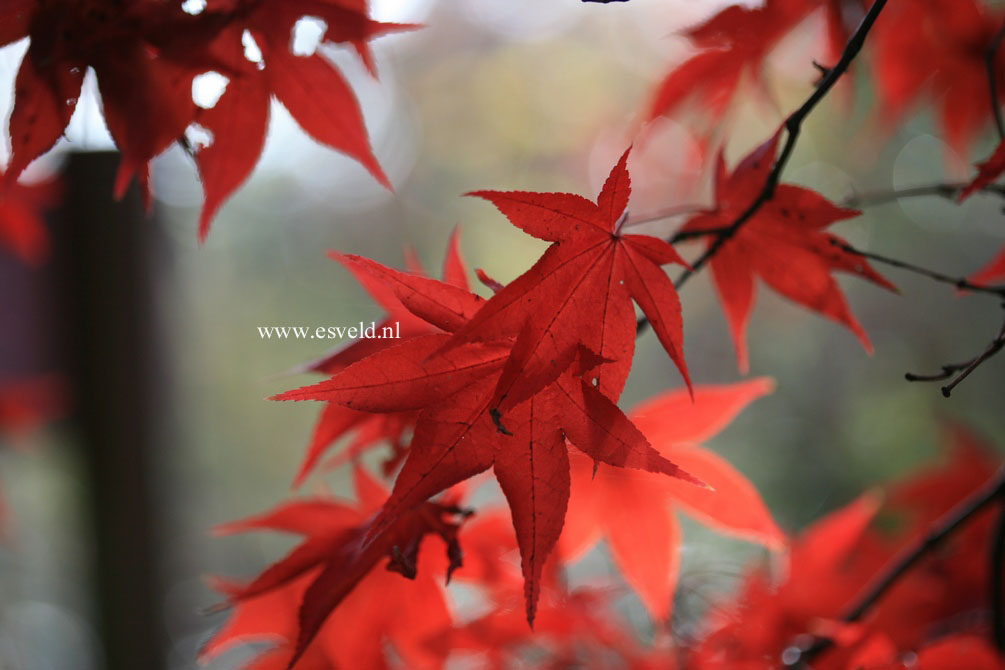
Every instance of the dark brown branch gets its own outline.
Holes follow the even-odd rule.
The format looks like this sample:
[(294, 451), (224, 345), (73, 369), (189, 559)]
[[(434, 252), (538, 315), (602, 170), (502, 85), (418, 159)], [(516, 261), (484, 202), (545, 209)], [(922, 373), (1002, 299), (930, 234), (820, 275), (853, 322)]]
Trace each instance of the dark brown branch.
[(936, 381), (948, 378), (952, 373), (959, 372), (948, 385), (941, 387), (941, 391), (944, 397), (948, 398), (957, 385), (970, 375), (976, 368), (1005, 348), (1005, 322), (998, 334), (981, 354), (963, 364), (949, 365), (943, 365), (943, 375), (933, 375), (926, 377), (909, 373), (904, 377), (909, 381)]
[(998, 50), (1005, 35), (1005, 25), (1004, 25), (994, 37), (988, 47), (985, 56), (985, 65), (988, 82), (988, 86), (990, 102), (993, 117), (1000, 140), (1005, 141), (1005, 126), (998, 100), (997, 81), (995, 69), (995, 62)]
[[(1005, 467), (994, 478), (935, 522), (920, 540), (902, 550), (850, 605), (841, 618), (843, 622), (853, 622), (859, 619), (903, 576), (923, 557), (937, 547), (949, 536), (986, 507), (1005, 496)], [(818, 637), (815, 642), (803, 651), (796, 645), (789, 648), (783, 662), (786, 667), (805, 668), (808, 661), (831, 646), (831, 640)]]
[(675, 244), (681, 242), (708, 236), (713, 235), (720, 235), (724, 233), (728, 227), (720, 227), (716, 228), (711, 228), (703, 230), (689, 231), (679, 231), (666, 240), (671, 244)]
[(871, 252), (862, 251), (839, 239), (831, 239), (832, 244), (846, 252), (884, 264), (927, 277), (933, 280), (955, 286), (957, 289), (993, 295), (1005, 299), (1005, 286), (990, 286), (975, 284), (962, 277), (955, 277), (910, 263)]

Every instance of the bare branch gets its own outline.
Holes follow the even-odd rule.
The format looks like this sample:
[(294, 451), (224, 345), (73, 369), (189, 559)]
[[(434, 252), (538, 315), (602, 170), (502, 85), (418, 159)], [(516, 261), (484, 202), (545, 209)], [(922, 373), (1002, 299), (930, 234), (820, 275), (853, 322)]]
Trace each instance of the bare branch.
[[(853, 208), (882, 204), (904, 198), (930, 196), (938, 196), (956, 203), (959, 193), (969, 184), (965, 183), (935, 183), (896, 190), (874, 192), (850, 196), (843, 201), (843, 206)], [(980, 191), (1005, 198), (1005, 186), (997, 184), (988, 184), (980, 189)]]
[(970, 375), (976, 368), (1005, 348), (1005, 322), (997, 335), (982, 353), (967, 362), (960, 364), (949, 364), (943, 366), (943, 373), (927, 376), (908, 373), (904, 377), (909, 381), (939, 381), (947, 378), (954, 373), (958, 373), (949, 384), (940, 388), (944, 397), (948, 398), (957, 385)]
[(942, 283), (953, 285), (958, 289), (994, 295), (1000, 298), (1005, 298), (1005, 286), (989, 286), (973, 283), (962, 277), (955, 277), (910, 263), (875, 253), (860, 250), (841, 240), (832, 239), (830, 243), (846, 252), (881, 263), (921, 275)]

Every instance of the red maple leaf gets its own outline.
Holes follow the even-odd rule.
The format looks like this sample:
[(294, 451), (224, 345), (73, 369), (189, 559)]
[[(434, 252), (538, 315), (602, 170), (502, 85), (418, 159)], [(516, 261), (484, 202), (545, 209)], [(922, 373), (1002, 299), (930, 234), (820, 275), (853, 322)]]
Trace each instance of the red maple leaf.
[(41, 215), (42, 211), (54, 205), (59, 196), (59, 186), (57, 181), (47, 181), (34, 184), (16, 184), (7, 190), (6, 194), (0, 197), (0, 245), (5, 246), (27, 264), (36, 266), (42, 263), (48, 255), (50, 246), (49, 236)]
[(988, 284), (1005, 279), (1005, 246), (1003, 246), (992, 260), (968, 279), (975, 284)]
[(975, 192), (979, 191), (999, 177), (1005, 170), (1005, 142), (1001, 142), (998, 146), (987, 160), (976, 165), (978, 169), (978, 173), (974, 178), (960, 193), (958, 197), (958, 201), (963, 201)]
[(16, 438), (36, 429), (46, 422), (62, 415), (66, 410), (66, 392), (64, 380), (58, 375), (50, 374), (23, 378), (0, 380), (0, 435)]
[[(745, 372), (748, 368), (746, 329), (755, 296), (755, 278), (759, 278), (780, 294), (849, 328), (871, 353), (871, 346), (865, 332), (852, 314), (838, 285), (830, 274), (835, 271), (852, 273), (891, 290), (896, 288), (876, 272), (863, 258), (842, 249), (843, 240), (822, 230), (835, 222), (857, 216), (858, 211), (838, 207), (810, 189), (784, 184), (776, 186), (773, 197), (767, 202), (721, 246), (710, 262), (713, 280), (729, 324), (740, 369)], [(752, 151), (728, 175), (721, 152), (718, 159), (715, 183), (716, 208), (689, 219), (681, 229), (686, 232), (715, 231), (729, 226), (753, 202), (765, 183), (775, 155), (779, 136), (777, 132), (772, 138)]]
[[(764, 572), (754, 571), (748, 575), (734, 604), (713, 609), (708, 621), (709, 633), (692, 658), (694, 668), (775, 668), (781, 653), (803, 634), (825, 637), (834, 644), (811, 662), (814, 668), (829, 670), (869, 667), (885, 668), (908, 653), (920, 655), (930, 644), (933, 631), (950, 638), (976, 634), (987, 636), (990, 631), (982, 612), (986, 610), (989, 563), (986, 556), (995, 509), (989, 508), (921, 557), (887, 589), (859, 620), (848, 624), (840, 618), (865, 589), (879, 578), (901, 552), (915, 549), (933, 523), (988, 480), (995, 469), (995, 460), (971, 433), (958, 426), (950, 426), (944, 441), (950, 462), (922, 470), (891, 487), (888, 504), (881, 508), (879, 496), (870, 493), (810, 526), (793, 544), (786, 573), (774, 583)], [(927, 667), (970, 668), (966, 664)], [(952, 656), (932, 656), (948, 660)]]
[[(394, 453), (383, 463), (384, 475), (390, 474), (399, 464), (405, 453), (404, 435), (415, 424), (416, 412), (405, 412), (398, 414), (372, 414), (360, 412), (329, 401), (319, 415), (304, 459), (294, 480), (294, 486), (299, 486), (310, 473), (328, 448), (344, 436), (351, 434), (353, 439), (325, 467), (337, 467), (349, 460), (354, 460), (367, 450), (386, 442), (391, 444)], [(440, 330), (408, 311), (382, 280), (356, 263), (350, 261), (338, 254), (332, 254), (352, 275), (377, 304), (388, 313), (376, 327), (376, 332), (383, 333), (386, 326), (392, 328), (399, 337), (394, 339), (363, 338), (345, 346), (340, 346), (320, 359), (307, 363), (301, 370), (333, 375), (353, 363), (402, 341)], [(451, 236), (444, 261), (443, 274), (446, 283), (467, 291), (468, 286), (466, 266), (460, 252), (459, 240), (456, 230)], [(420, 264), (412, 260), (417, 276), (425, 276)]]
[[(914, 670), (1003, 670), (1005, 664), (995, 650), (982, 638), (972, 635), (948, 635), (931, 643), (920, 649), (912, 660), (909, 667)], [(873, 665), (878, 670), (904, 670), (909, 666), (900, 658), (901, 654), (891, 654), (887, 665)]]
[[(879, 108), (886, 123), (891, 125), (901, 119), (920, 98), (928, 98), (937, 106), (946, 141), (953, 148), (965, 154), (966, 145), (990, 119), (991, 104), (988, 99), (988, 84), (985, 63), (987, 50), (1003, 23), (1004, 13), (976, 0), (913, 0), (909, 2), (890, 3), (879, 17), (870, 37), (873, 53), (872, 61), (878, 86)], [(1005, 52), (998, 50), (995, 70), (999, 92), (1005, 82)]]
[[(302, 56), (291, 52), (291, 34), (296, 23), (305, 16), (321, 18), (326, 24), (325, 41), (352, 44), (372, 75), (375, 71), (367, 41), (389, 32), (414, 29), (414, 25), (381, 23), (368, 19), (365, 3), (321, 2), (317, 0), (272, 1), (264, 2), (237, 2), (237, 9), (229, 8), (219, 13), (217, 19), (226, 21), (226, 26), (214, 40), (215, 53), (233, 66), (228, 86), (213, 108), (199, 111), (195, 121), (212, 134), (212, 144), (197, 149), (196, 157), (206, 196), (199, 226), (200, 237), (204, 238), (216, 211), (229, 195), (244, 182), (255, 166), (264, 144), (271, 98), (275, 97), (311, 137), (356, 159), (384, 186), (391, 188), (369, 145), (361, 111), (351, 88), (336, 68), (319, 53)], [(242, 41), (244, 34), (251, 34), (260, 51), (260, 61), (252, 62), (245, 58)], [(213, 20), (214, 12), (208, 10), (208, 20)]]
[(839, 53), (845, 42), (846, 32), (843, 21), (842, 0), (767, 0), (758, 6), (730, 5), (700, 24), (683, 32), (699, 51), (671, 71), (657, 87), (648, 106), (645, 118), (652, 119), (662, 115), (672, 115), (687, 103), (693, 101), (699, 105), (705, 118), (714, 124), (724, 113), (745, 75), (752, 74), (762, 88), (761, 71), (764, 60), (782, 39), (813, 12), (821, 7), (825, 7), (829, 42), (825, 57), (833, 58)]
[(679, 299), (661, 264), (684, 262), (670, 244), (653, 236), (622, 234), (630, 190), (626, 151), (612, 170), (595, 203), (580, 196), (564, 193), (478, 191), (469, 194), (489, 200), (516, 226), (531, 235), (553, 243), (530, 269), (496, 293), (470, 321), (456, 332), (451, 345), (516, 336), (513, 349), (500, 376), (490, 404), (493, 411), (501, 414), (530, 398), (560, 377), (583, 347), (597, 357), (596, 364), (587, 366), (583, 374), (601, 393), (614, 400), (618, 399), (630, 369), (636, 333), (636, 320), (631, 298), (642, 308), (661, 343), (690, 387), (682, 346), (683, 332)]
[[(445, 346), (454, 337), (445, 333), (418, 337), (376, 353), (352, 365), (325, 382), (279, 394), (275, 399), (332, 401), (360, 411), (378, 413), (419, 412), (408, 454), (392, 493), (370, 532), (379, 533), (406, 511), (459, 482), (492, 467), (510, 506), (522, 559), (528, 620), (533, 621), (543, 566), (561, 531), (569, 492), (569, 463), (566, 439), (597, 462), (667, 474), (695, 482), (699, 481), (659, 454), (617, 406), (582, 374), (596, 367), (596, 357), (580, 348), (576, 364), (568, 366), (561, 376), (507, 413), (505, 430), (492, 414), (494, 397), (514, 345), (512, 338)], [(458, 331), (490, 304), (455, 286), (392, 270), (367, 259), (346, 255), (345, 260), (359, 264), (382, 278), (407, 308), (446, 332)]]
[(685, 391), (671, 391), (652, 398), (627, 415), (661, 454), (709, 484), (711, 491), (676, 481), (594, 464), (583, 458), (573, 459), (571, 508), (559, 543), (566, 560), (575, 559), (602, 537), (606, 538), (623, 578), (638, 594), (655, 621), (668, 621), (679, 565), (680, 532), (674, 512), (676, 507), (720, 531), (780, 549), (785, 540), (754, 487), (719, 455), (696, 445), (719, 431), (750, 402), (772, 389), (770, 380), (759, 379), (728, 386), (696, 386), (693, 401)]
[[(777, 585), (763, 570), (751, 570), (742, 583), (734, 601), (711, 608), (705, 624), (706, 631), (701, 643), (690, 650), (687, 667), (702, 670), (741, 668), (748, 670), (772, 670), (778, 667), (782, 652), (799, 635), (823, 631), (821, 627), (837, 617), (843, 604), (862, 587), (882, 560), (863, 548), (862, 540), (879, 507), (879, 498), (874, 495), (866, 495), (817, 521), (793, 541), (788, 561), (789, 571)], [(845, 668), (841, 664), (819, 666), (830, 669)], [(814, 668), (818, 667), (818, 660), (814, 658)]]
[[(120, 197), (135, 175), (149, 201), (149, 161), (182, 137), (191, 124), (197, 123), (211, 134), (211, 144), (194, 152), (207, 197), (198, 227), (202, 240), (218, 207), (250, 174), (264, 145), (271, 97), (278, 99), (303, 129), (315, 139), (356, 159), (384, 185), (389, 184), (371, 151), (357, 100), (341, 74), (318, 53), (300, 57), (291, 51), (292, 28), (305, 16), (321, 18), (326, 24), (325, 40), (352, 45), (373, 73), (373, 63), (366, 41), (387, 32), (415, 27), (370, 21), (364, 4), (313, 0), (228, 0), (210, 3), (194, 17), (183, 10), (181, 2), (132, 2), (125, 9), (110, 0), (85, 0), (73, 3), (17, 1), (3, 6), (0, 45), (28, 36), (32, 38), (15, 82), (15, 100), (9, 125), (12, 153), (5, 182), (12, 183), (30, 162), (50, 149), (59, 139), (73, 114), (86, 70), (91, 66), (96, 73), (106, 125), (122, 156), (114, 190)], [(211, 110), (197, 109), (191, 94), (194, 76), (215, 69), (229, 78), (226, 90)], [(250, 36), (262, 54), (254, 63), (245, 56), (245, 36)]]
[[(386, 639), (411, 667), (439, 667), (446, 653), (430, 648), (426, 640), (450, 627), (450, 619), (441, 588), (434, 583), (432, 570), (417, 571), (417, 562), (434, 562), (449, 573), (461, 564), (456, 524), (449, 519), (466, 514), (452, 501), (425, 503), (399, 518), (368, 545), (361, 543), (373, 514), (386, 499), (386, 491), (360, 467), (353, 471), (359, 506), (351, 506), (328, 497), (288, 502), (262, 515), (216, 528), (221, 535), (258, 529), (300, 534), (306, 539), (281, 560), (244, 585), (218, 579), (216, 584), (236, 610), (229, 622), (205, 646), (200, 654), (204, 660), (247, 638), (278, 639), (279, 647), (265, 655), (261, 668), (316, 670), (331, 667), (383, 667), (384, 643)], [(435, 558), (437, 548), (422, 541), (426, 535), (437, 535), (445, 542), (447, 560)], [(394, 571), (414, 581), (409, 585), (390, 573)], [(386, 570), (377, 569), (378, 562), (389, 559)], [(386, 606), (388, 597), (395, 601), (395, 607)]]

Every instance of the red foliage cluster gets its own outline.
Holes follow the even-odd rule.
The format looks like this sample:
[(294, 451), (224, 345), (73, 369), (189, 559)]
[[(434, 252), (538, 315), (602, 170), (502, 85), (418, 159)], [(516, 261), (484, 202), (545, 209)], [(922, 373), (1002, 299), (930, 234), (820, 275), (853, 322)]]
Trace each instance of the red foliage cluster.
[[(539, 599), (534, 630), (524, 622), (522, 581), (517, 563), (509, 558), (519, 549), (502, 509), (487, 507), (459, 527), (443, 520), (446, 513), (457, 520), (463, 490), (453, 490), (437, 503), (425, 503), (370, 545), (360, 538), (387, 494), (361, 469), (354, 470), (359, 507), (326, 497), (285, 504), (261, 516), (225, 526), (220, 531), (276, 530), (305, 536), (305, 541), (247, 585), (216, 581), (236, 610), (203, 650), (204, 661), (243, 641), (268, 641), (274, 644), (246, 667), (259, 669), (385, 668), (387, 644), (408, 668), (437, 668), (460, 655), (485, 668), (525, 667), (527, 657), (540, 659), (534, 667), (780, 670), (796, 649), (824, 642), (811, 667), (838, 670), (880, 669), (999, 670), (1005, 665), (988, 642), (988, 542), (995, 510), (987, 508), (919, 561), (858, 620), (849, 622), (843, 614), (902, 551), (917, 546), (929, 527), (993, 475), (996, 461), (984, 445), (959, 426), (947, 431), (948, 462), (866, 495), (824, 517), (789, 543), (777, 530), (750, 485), (712, 453), (691, 445), (720, 428), (749, 401), (767, 390), (764, 381), (698, 390), (694, 406), (683, 392), (669, 393), (630, 414), (663, 449), (719, 484), (718, 494), (651, 475), (602, 468), (593, 486), (587, 476), (574, 486), (574, 507), (560, 541), (563, 552), (545, 563), (537, 586)], [(604, 533), (628, 585), (638, 593), (656, 621), (666, 621), (675, 588), (677, 534), (659, 530), (677, 527), (670, 510), (677, 505), (719, 529), (787, 551), (770, 565), (751, 565), (733, 597), (711, 605), (697, 634), (673, 642), (665, 634), (644, 645), (615, 605), (616, 584), (597, 583), (569, 589), (561, 568), (581, 552), (564, 548), (585, 546)], [(476, 589), (481, 601), (474, 617), (462, 614), (432, 577), (455, 569), (453, 579)], [(402, 555), (418, 556), (422, 569), (401, 580)], [(304, 647), (304, 619), (318, 622), (317, 635)], [(322, 626), (317, 616), (333, 611)], [(421, 541), (430, 532), (441, 539)]]
[[(715, 203), (682, 224), (679, 239), (703, 238), (706, 251), (689, 265), (666, 239), (625, 232), (630, 184), (625, 151), (594, 201), (568, 193), (476, 191), (520, 230), (551, 244), (532, 266), (506, 286), (477, 271), (491, 298), (473, 293), (454, 237), (440, 282), (413, 263), (406, 273), (355, 255), (331, 252), (387, 312), (385, 324), (397, 323), (402, 340), (365, 340), (304, 366), (329, 378), (275, 397), (325, 403), (295, 483), (301, 484), (335, 442), (350, 440), (329, 464), (355, 463), (356, 505), (327, 495), (295, 501), (220, 531), (276, 530), (303, 537), (291, 552), (248, 583), (215, 582), (233, 616), (203, 650), (207, 658), (244, 639), (269, 639), (275, 644), (248, 667), (259, 669), (387, 668), (387, 646), (409, 668), (441, 667), (453, 651), (482, 655), (489, 667), (507, 667), (539, 648), (543, 667), (764, 669), (811, 662), (816, 670), (1002, 668), (991, 646), (989, 587), (1002, 577), (984, 556), (992, 532), (989, 506), (933, 549), (922, 541), (934, 523), (991, 476), (994, 461), (957, 430), (951, 465), (891, 487), (886, 503), (872, 493), (833, 513), (789, 543), (751, 484), (722, 458), (699, 446), (772, 385), (764, 378), (726, 386), (693, 385), (684, 355), (679, 285), (707, 262), (732, 334), (741, 371), (747, 371), (746, 331), (758, 278), (779, 294), (850, 329), (869, 350), (869, 342), (832, 275), (842, 271), (894, 290), (855, 250), (825, 228), (860, 214), (780, 179), (804, 119), (850, 65), (873, 25), (873, 69), (884, 122), (897, 122), (922, 98), (936, 103), (946, 142), (961, 151), (998, 111), (1003, 55), (995, 50), (1004, 15), (973, 0), (903, 0), (880, 15), (886, 0), (767, 0), (755, 7), (731, 5), (686, 33), (698, 51), (670, 72), (654, 94), (647, 118), (697, 107), (716, 129), (746, 72), (757, 75), (769, 53), (811, 15), (823, 11), (827, 22), (824, 79), (783, 126), (729, 171), (720, 151), (714, 176)], [(362, 0), (210, 0), (194, 15), (179, 1), (13, 0), (0, 9), (0, 45), (31, 38), (17, 77), (10, 129), (12, 156), (0, 209), (0, 231), (30, 260), (40, 248), (14, 182), (28, 164), (55, 144), (71, 117), (88, 67), (96, 73), (106, 124), (122, 155), (115, 189), (120, 195), (135, 176), (149, 198), (149, 160), (177, 141), (192, 151), (207, 194), (198, 230), (202, 238), (219, 206), (248, 176), (261, 154), (274, 97), (313, 138), (358, 160), (380, 183), (388, 183), (370, 148), (356, 98), (338, 71), (319, 54), (294, 54), (290, 35), (305, 16), (324, 21), (326, 41), (352, 45), (372, 73), (369, 39), (407, 26), (372, 22)], [(681, 560), (677, 511), (785, 556), (772, 572), (751, 567), (736, 594), (709, 611), (696, 638), (672, 643), (666, 633)], [(624, 579), (659, 627), (654, 642), (645, 646), (618, 616), (609, 587), (569, 588), (562, 569), (604, 539)], [(618, 404), (634, 360), (639, 309), (687, 386), (658, 396), (627, 414)], [(509, 511), (484, 506), (471, 520), (471, 480), (492, 469)], [(484, 607), (473, 615), (459, 618), (433, 574), (468, 583)], [(198, 108), (191, 95), (194, 77), (213, 70), (229, 82), (213, 109)], [(959, 192), (961, 198), (988, 187), (1005, 169), (1005, 149), (1000, 147)], [(907, 551), (920, 559), (863, 609), (858, 599)], [(393, 447), (382, 473), (394, 483), (389, 493), (358, 464), (363, 452), (388, 442)], [(1004, 252), (974, 278), (981, 283), (1005, 276)], [(195, 148), (182, 139), (193, 125), (209, 132), (211, 144)], [(663, 268), (669, 265), (686, 268), (675, 285)]]
[[(105, 122), (122, 156), (114, 190), (120, 197), (135, 175), (149, 200), (149, 162), (175, 142), (183, 141), (187, 129), (195, 123), (212, 133), (211, 145), (193, 149), (206, 196), (198, 230), (203, 238), (218, 207), (249, 176), (261, 153), (268, 123), (270, 100), (276, 98), (311, 137), (360, 161), (382, 184), (389, 185), (369, 146), (361, 113), (353, 92), (338, 70), (319, 54), (299, 55), (292, 52), (292, 33), (298, 21), (308, 16), (325, 21), (324, 40), (352, 45), (372, 73), (373, 63), (367, 44), (372, 37), (411, 26), (378, 23), (368, 18), (365, 2), (357, 0), (209, 0), (199, 14), (186, 13), (183, 2), (154, 0), (125, 3), (108, 0), (13, 0), (0, 8), (0, 47), (29, 36), (30, 44), (16, 78), (14, 106), (9, 125), (12, 153), (5, 180), (9, 186), (33, 160), (49, 150), (61, 136), (74, 111), (88, 67), (96, 73)], [(195, 76), (212, 70), (230, 79), (225, 91), (212, 109), (203, 109), (194, 104), (192, 87)]]

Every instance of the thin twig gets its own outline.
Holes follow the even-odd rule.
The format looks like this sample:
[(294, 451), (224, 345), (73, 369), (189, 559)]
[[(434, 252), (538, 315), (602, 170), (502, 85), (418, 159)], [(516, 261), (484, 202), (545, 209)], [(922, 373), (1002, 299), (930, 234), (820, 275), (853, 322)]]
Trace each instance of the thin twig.
[[(905, 574), (923, 557), (937, 547), (950, 535), (986, 507), (1005, 495), (1005, 467), (986, 484), (933, 523), (926, 534), (915, 543), (901, 551), (876, 577), (846, 610), (840, 620), (851, 623), (858, 620)], [(786, 667), (805, 668), (808, 661), (831, 646), (832, 642), (827, 638), (818, 638), (809, 648), (790, 647), (784, 663)]]
[(997, 83), (995, 68), (995, 62), (998, 50), (1005, 35), (1005, 24), (994, 37), (989, 45), (985, 54), (985, 65), (988, 82), (989, 95), (991, 108), (997, 131), (1000, 139), (1005, 141), (1005, 126), (998, 100)]
[(1005, 286), (990, 286), (973, 283), (962, 277), (955, 277), (910, 263), (871, 252), (860, 250), (841, 240), (832, 237), (831, 243), (845, 252), (924, 276), (936, 281), (952, 285), (958, 289), (993, 295), (1005, 299)]
[[(965, 183), (936, 183), (906, 188), (853, 195), (845, 199), (842, 203), (843, 207), (856, 208), (887, 203), (904, 198), (928, 196), (938, 196), (956, 203), (959, 193), (969, 184)], [(998, 184), (987, 184), (979, 190), (1005, 198), (1005, 186)]]
[(941, 391), (944, 397), (949, 398), (954, 388), (973, 372), (979, 366), (999, 352), (1005, 347), (1005, 322), (996, 337), (983, 352), (969, 362), (949, 384), (941, 387)]
[(719, 227), (702, 230), (682, 231), (677, 232), (667, 239), (668, 243), (672, 244), (712, 235), (718, 235), (723, 233), (728, 227)]

